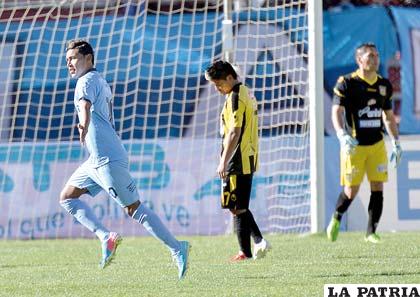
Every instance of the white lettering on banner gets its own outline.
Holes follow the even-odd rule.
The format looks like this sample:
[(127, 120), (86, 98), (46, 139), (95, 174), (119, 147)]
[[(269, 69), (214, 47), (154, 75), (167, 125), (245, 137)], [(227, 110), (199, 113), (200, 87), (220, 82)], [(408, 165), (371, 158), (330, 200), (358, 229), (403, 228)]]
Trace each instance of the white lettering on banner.
[(381, 126), (381, 121), (379, 120), (360, 120), (359, 122), (359, 126), (362, 128), (377, 128)]
[(324, 297), (420, 297), (420, 284), (325, 284), (324, 287)]

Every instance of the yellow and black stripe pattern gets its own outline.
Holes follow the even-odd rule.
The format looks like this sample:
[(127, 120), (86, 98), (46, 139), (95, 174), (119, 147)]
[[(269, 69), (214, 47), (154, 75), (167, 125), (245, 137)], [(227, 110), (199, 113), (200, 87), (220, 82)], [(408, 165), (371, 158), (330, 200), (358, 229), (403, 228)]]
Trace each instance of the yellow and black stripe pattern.
[(257, 103), (254, 97), (250, 96), (248, 88), (245, 85), (238, 83), (227, 96), (221, 115), (221, 128), (223, 138), (222, 153), (226, 140), (226, 136), (232, 128), (241, 128), (241, 135), (235, 152), (228, 164), (228, 174), (249, 174), (255, 172), (258, 168), (258, 124)]

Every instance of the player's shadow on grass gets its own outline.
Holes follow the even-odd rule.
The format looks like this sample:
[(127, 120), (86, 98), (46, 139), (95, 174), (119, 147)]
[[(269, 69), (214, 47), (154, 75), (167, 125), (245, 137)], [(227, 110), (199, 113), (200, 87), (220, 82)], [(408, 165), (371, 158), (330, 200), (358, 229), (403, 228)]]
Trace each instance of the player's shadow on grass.
[(68, 263), (52, 264), (32, 263), (33, 264), (28, 263), (26, 264), (0, 264), (0, 269), (10, 269), (28, 267), (28, 268), (43, 267), (62, 267), (64, 264), (66, 267), (75, 266), (81, 266), (80, 263)]
[(244, 277), (240, 277), (238, 278), (247, 279), (275, 279), (279, 277), (277, 276), (242, 276)]
[(416, 272), (390, 272), (370, 273), (342, 273), (330, 275), (315, 275), (316, 278), (332, 278), (345, 277), (364, 276), (401, 276), (416, 275), (420, 275), (420, 271)]

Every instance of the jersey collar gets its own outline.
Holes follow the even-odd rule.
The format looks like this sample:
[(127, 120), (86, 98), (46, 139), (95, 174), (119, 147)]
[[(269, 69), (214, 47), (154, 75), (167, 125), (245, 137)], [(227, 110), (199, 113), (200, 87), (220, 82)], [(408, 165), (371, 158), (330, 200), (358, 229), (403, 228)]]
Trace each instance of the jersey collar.
[(242, 84), (243, 83), (239, 82), (233, 86), (232, 91), (237, 92), (239, 92), (240, 87)]
[(378, 79), (378, 75), (376, 74), (375, 78), (371, 80), (368, 79), (364, 77), (361, 73), (359, 69), (357, 70), (356, 71), (356, 75), (361, 79), (370, 85), (372, 85), (376, 83)]

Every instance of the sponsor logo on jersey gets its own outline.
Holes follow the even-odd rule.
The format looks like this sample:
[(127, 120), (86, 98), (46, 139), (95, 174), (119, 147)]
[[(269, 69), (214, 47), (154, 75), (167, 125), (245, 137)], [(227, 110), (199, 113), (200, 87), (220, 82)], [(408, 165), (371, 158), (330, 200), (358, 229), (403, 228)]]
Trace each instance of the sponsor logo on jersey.
[(371, 109), (370, 106), (367, 106), (360, 110), (359, 109), (358, 115), (360, 118), (365, 115), (369, 118), (376, 118), (381, 117), (382, 111), (383, 110), (379, 108)]
[(367, 103), (368, 107), (369, 106), (376, 104), (376, 99), (372, 98), (373, 99), (369, 99)]
[(386, 86), (384, 86), (380, 85), (379, 88), (379, 92), (381, 96), (386, 96)]
[(360, 120), (359, 125), (362, 128), (377, 128), (381, 127), (381, 121), (378, 119), (374, 119), (376, 120)]

